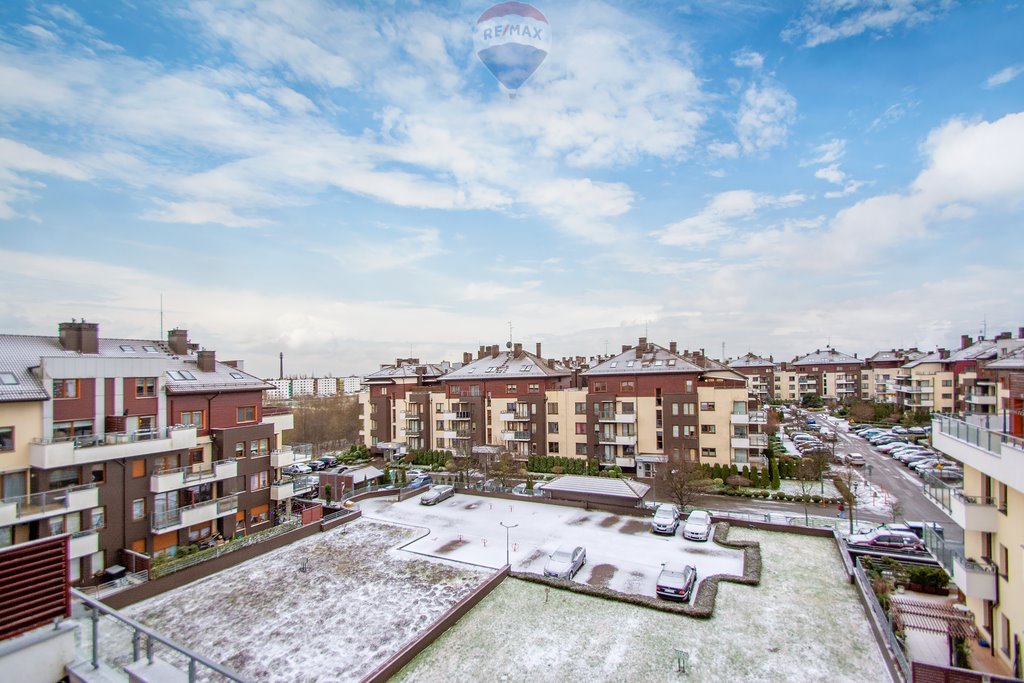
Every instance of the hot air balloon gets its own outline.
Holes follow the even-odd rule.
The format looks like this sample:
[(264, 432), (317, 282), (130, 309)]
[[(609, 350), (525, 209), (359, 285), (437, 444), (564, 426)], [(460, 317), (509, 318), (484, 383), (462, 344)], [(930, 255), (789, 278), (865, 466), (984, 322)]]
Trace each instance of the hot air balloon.
[(474, 42), (478, 57), (503, 86), (514, 94), (531, 76), (547, 56), (550, 43), (550, 32), (548, 23), (544, 15), (531, 5), (519, 2), (503, 2), (490, 7), (477, 20)]

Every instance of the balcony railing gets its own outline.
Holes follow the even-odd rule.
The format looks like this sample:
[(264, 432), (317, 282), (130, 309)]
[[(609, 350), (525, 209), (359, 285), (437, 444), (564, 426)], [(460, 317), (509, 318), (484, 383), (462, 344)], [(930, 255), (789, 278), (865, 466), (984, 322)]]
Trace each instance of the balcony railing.
[(531, 433), (528, 431), (505, 430), (501, 432), (503, 440), (524, 441), (529, 441), (531, 437)]
[(1019, 450), (1024, 450), (1024, 438), (983, 428), (953, 417), (944, 415), (932, 415), (933, 429), (954, 438), (995, 454), (1001, 454), (1005, 444)]
[(312, 456), (312, 444), (294, 444), (275, 450), (270, 453), (271, 461), (271, 466), (275, 468), (284, 467), (295, 463), (309, 461)]
[(175, 528), (197, 524), (238, 512), (238, 497), (236, 493), (222, 498), (205, 501), (171, 510), (155, 512), (151, 516), (151, 528), (157, 533)]
[(619, 411), (602, 410), (598, 412), (597, 416), (598, 422), (610, 422), (627, 424), (636, 422), (636, 413), (627, 413)]
[(4, 526), (43, 518), (54, 515), (85, 510), (99, 505), (97, 484), (90, 483), (51, 491), (46, 491), (20, 496), (7, 497), (0, 500), (0, 526)]
[(46, 445), (70, 442), (75, 449), (109, 445), (132, 443), (140, 441), (149, 441), (170, 438), (170, 432), (183, 427), (171, 427), (130, 432), (108, 432), (104, 434), (93, 434), (74, 436), (55, 437), (50, 439), (40, 438), (33, 439), (32, 443)]
[(190, 486), (204, 482), (222, 480), (237, 476), (237, 461), (233, 458), (213, 462), (209, 467), (194, 465), (165, 470), (152, 474), (150, 480), (150, 490), (154, 493), (161, 493)]
[(172, 427), (132, 432), (114, 432), (31, 440), (29, 456), (31, 466), (43, 469), (50, 469), (83, 465), (110, 459), (142, 456), (169, 450), (192, 448), (196, 443), (196, 426), (177, 425)]

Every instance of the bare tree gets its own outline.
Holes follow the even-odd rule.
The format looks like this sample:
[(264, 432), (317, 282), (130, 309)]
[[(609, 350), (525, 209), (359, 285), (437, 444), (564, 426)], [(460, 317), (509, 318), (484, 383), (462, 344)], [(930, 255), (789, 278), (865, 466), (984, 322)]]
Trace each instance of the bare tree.
[(797, 463), (796, 472), (801, 492), (801, 499), (805, 514), (805, 525), (809, 525), (809, 514), (808, 509), (810, 496), (815, 488), (821, 483), (823, 492), (822, 474), (828, 466), (827, 461), (828, 456), (826, 452), (823, 458), (809, 454), (801, 458)]
[(676, 504), (681, 512), (692, 506), (700, 494), (707, 490), (710, 484), (700, 464), (694, 460), (675, 458), (666, 463), (664, 470), (660, 477), (664, 489)]
[(326, 450), (339, 449), (349, 444), (358, 442), (358, 431), (360, 427), (359, 407), (358, 400), (350, 395), (323, 398), (311, 397), (301, 400), (293, 410), (294, 418), (294, 428), (289, 435), (289, 441), (312, 444), (317, 455)]
[(887, 506), (893, 523), (897, 522), (898, 518), (903, 516), (904, 510), (902, 503), (895, 496), (890, 496)]

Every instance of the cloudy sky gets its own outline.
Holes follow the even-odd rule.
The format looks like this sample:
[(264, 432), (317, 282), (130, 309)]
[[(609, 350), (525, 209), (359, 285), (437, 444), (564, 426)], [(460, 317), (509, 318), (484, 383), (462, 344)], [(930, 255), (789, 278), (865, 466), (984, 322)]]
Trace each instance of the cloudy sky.
[(850, 0), (603, 3), (554, 0), (535, 3), (550, 23), (551, 53), (514, 99), (474, 55), (473, 28), (487, 2), (108, 2), (98, 3), (2, 3), (0, 20), (0, 331), (54, 334), (58, 321), (85, 317), (109, 336), (157, 338), (162, 294), (166, 327), (180, 326), (221, 357), (240, 357), (258, 374), (276, 374), (279, 350), (290, 373), (364, 373), (400, 355), (436, 361), (506, 339), (544, 343), (545, 355), (604, 353), (641, 336), (732, 357), (749, 351), (784, 359), (827, 345), (861, 355), (897, 345), (935, 348), (987, 328), (990, 335), (1024, 325), (1024, 54), (1020, 37), (1024, 7), (1018, 2)]

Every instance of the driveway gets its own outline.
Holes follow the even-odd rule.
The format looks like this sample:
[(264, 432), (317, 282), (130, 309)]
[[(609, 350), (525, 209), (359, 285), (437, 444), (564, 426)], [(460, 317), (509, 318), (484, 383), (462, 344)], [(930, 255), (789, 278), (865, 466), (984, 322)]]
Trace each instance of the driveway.
[(416, 497), (402, 502), (380, 498), (361, 501), (360, 507), (365, 517), (424, 528), (428, 532), (423, 538), (403, 547), (405, 551), (498, 569), (506, 563), (506, 531), (500, 523), (519, 525), (508, 530), (508, 554), (513, 570), (541, 574), (549, 555), (562, 544), (585, 546), (587, 563), (575, 577), (576, 581), (628, 593), (653, 596), (656, 579), (664, 562), (675, 561), (696, 566), (699, 580), (715, 574), (743, 575), (743, 556), (741, 551), (722, 547), (709, 540), (703, 543), (683, 540), (680, 527), (675, 536), (659, 536), (651, 533), (648, 519), (529, 501), (506, 500), (460, 493), (436, 506), (421, 506)]

